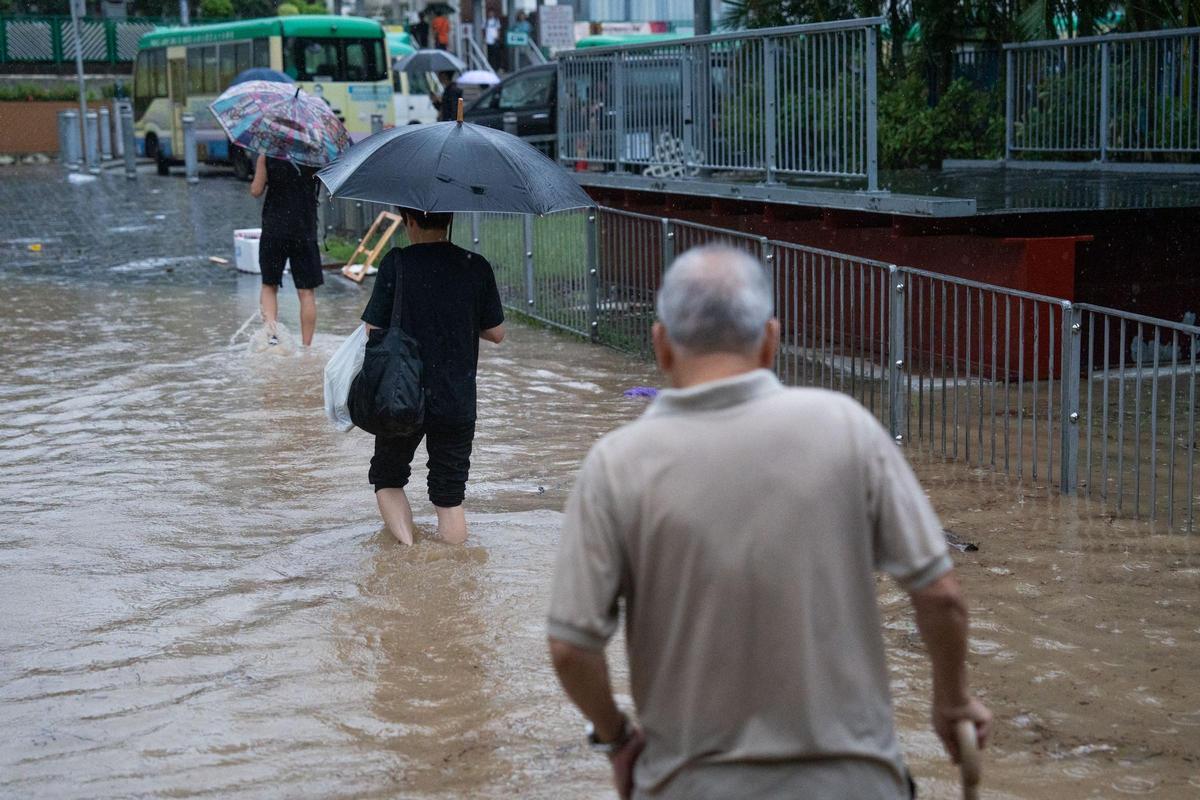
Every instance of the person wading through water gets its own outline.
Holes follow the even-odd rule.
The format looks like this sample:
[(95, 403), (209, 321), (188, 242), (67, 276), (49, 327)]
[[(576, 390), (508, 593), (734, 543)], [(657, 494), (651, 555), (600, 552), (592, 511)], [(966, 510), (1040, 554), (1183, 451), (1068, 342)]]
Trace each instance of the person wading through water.
[(376, 437), (369, 476), (385, 526), (398, 541), (410, 546), (414, 540), (413, 514), (405, 490), (416, 449), (424, 438), (428, 455), (428, 495), (437, 512), (437, 534), (448, 543), (463, 543), (468, 534), (463, 505), (476, 421), (476, 376), (480, 339), (499, 344), (505, 336), (504, 315), (492, 267), (487, 260), (448, 241), (448, 230), (454, 215), (400, 209), (411, 246), (390, 250), (381, 263), (371, 297), (362, 315), (372, 341), (380, 340), (391, 322), (398, 270), (402, 279), (400, 319), (403, 330), (417, 341), (423, 366), (422, 385), (425, 395), (425, 423), (416, 433), (405, 437)]
[(278, 293), (285, 265), (289, 264), (300, 305), (300, 323), (303, 346), (311, 346), (317, 319), (316, 290), (324, 281), (317, 235), (317, 185), (314, 177), (318, 169), (259, 154), (249, 193), (256, 198), (266, 194), (262, 211), (262, 229), (259, 251), (259, 263), (262, 280), (260, 307), (268, 329), (269, 344), (277, 344)]

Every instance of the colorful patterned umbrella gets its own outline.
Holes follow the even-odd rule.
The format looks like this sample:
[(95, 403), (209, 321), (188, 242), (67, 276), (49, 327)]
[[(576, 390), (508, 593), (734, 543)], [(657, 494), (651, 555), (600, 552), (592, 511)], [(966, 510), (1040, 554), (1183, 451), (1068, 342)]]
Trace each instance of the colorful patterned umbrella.
[(323, 166), (331, 162), (350, 146), (350, 137), (342, 123), (323, 99), (305, 92), (294, 85), (267, 81), (252, 81), (232, 86), (210, 104), (210, 109), (233, 143), (251, 152), (311, 166)]

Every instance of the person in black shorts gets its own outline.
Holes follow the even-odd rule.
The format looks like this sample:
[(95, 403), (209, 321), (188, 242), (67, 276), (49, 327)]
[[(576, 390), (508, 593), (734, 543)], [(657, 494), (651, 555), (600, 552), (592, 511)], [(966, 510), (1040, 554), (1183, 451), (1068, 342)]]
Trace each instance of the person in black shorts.
[(315, 289), (324, 282), (317, 237), (317, 189), (315, 168), (261, 155), (257, 159), (255, 174), (249, 191), (256, 198), (266, 193), (263, 207), (259, 257), (262, 284), (260, 304), (270, 335), (269, 343), (276, 344), (275, 328), (278, 312), (277, 295), (286, 262), (290, 264), (292, 279), (299, 297), (302, 341), (305, 346), (310, 346), (314, 334), (317, 314)]
[(382, 260), (371, 297), (362, 315), (372, 341), (381, 339), (391, 321), (398, 269), (402, 271), (400, 324), (417, 341), (423, 366), (422, 382), (426, 401), (424, 426), (408, 437), (377, 437), (369, 472), (382, 518), (391, 534), (403, 544), (413, 544), (413, 515), (405, 491), (415, 450), (424, 438), (428, 455), (428, 495), (437, 512), (438, 535), (449, 543), (462, 543), (468, 537), (463, 504), (476, 421), (476, 376), (480, 339), (498, 344), (504, 339), (504, 316), (493, 270), (485, 258), (448, 242), (448, 230), (454, 215), (400, 209), (411, 245), (391, 250)]

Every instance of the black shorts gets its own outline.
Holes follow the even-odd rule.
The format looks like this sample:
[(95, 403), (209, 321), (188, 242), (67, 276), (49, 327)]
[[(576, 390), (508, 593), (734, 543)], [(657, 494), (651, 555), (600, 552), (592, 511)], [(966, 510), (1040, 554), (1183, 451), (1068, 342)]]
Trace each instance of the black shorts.
[(463, 501), (468, 477), (475, 425), (474, 421), (465, 423), (428, 420), (420, 430), (408, 437), (376, 437), (374, 455), (370, 464), (369, 481), (376, 491), (386, 488), (402, 488), (407, 485), (411, 472), (411, 463), (422, 438), (426, 440), (428, 476), (427, 481), (429, 498), (435, 506), (446, 508), (460, 506)]
[(259, 262), (263, 285), (281, 286), (285, 263), (289, 262), (293, 281), (296, 289), (314, 289), (324, 283), (320, 254), (317, 242), (313, 241), (264, 236), (260, 239)]

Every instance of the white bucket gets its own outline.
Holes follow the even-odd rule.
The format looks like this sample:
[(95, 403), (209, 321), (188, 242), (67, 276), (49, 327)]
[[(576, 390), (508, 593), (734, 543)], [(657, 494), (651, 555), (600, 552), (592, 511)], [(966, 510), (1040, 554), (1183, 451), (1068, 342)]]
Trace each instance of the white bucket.
[(239, 229), (234, 231), (235, 266), (238, 271), (256, 274), (260, 274), (259, 257), (259, 251), (261, 228)]

